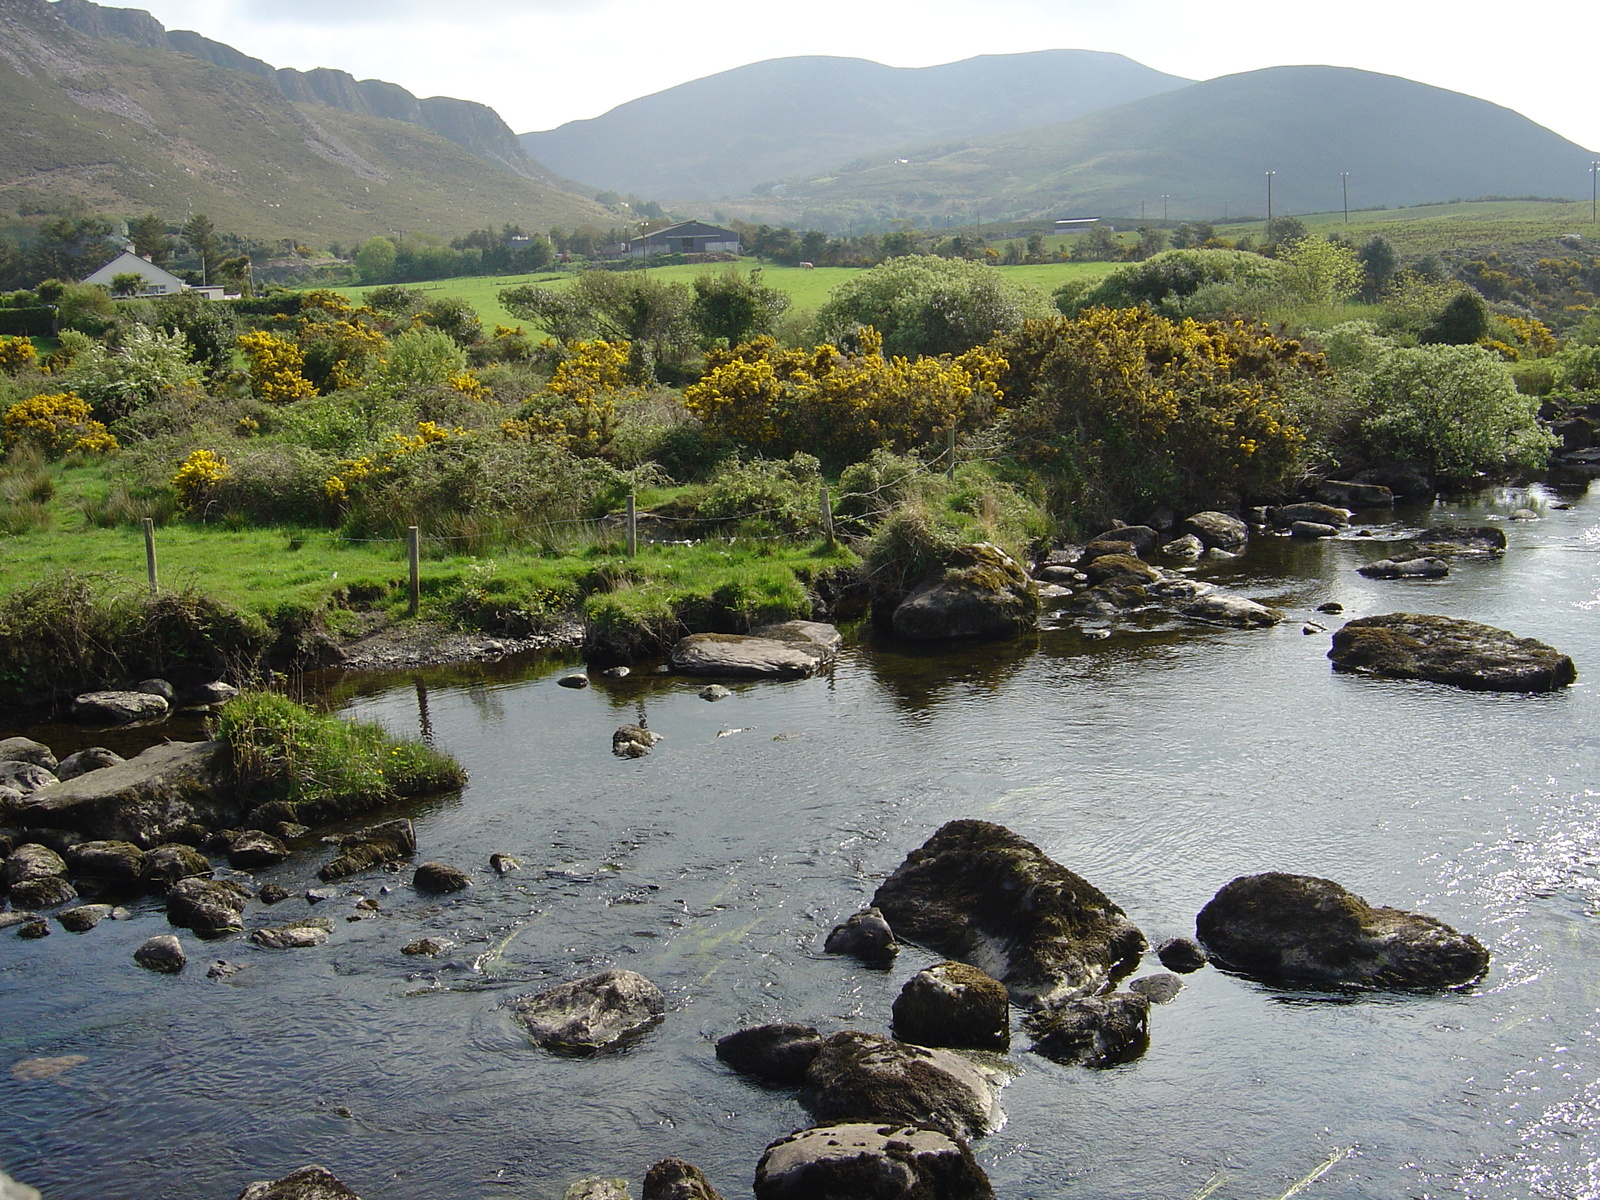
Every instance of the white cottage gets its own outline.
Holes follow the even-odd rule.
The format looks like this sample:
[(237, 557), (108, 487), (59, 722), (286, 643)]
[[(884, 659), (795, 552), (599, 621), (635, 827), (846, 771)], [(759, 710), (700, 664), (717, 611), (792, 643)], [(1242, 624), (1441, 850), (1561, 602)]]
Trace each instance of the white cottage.
[(177, 294), (193, 290), (209, 300), (238, 297), (227, 296), (222, 286), (192, 287), (177, 276), (130, 251), (124, 251), (115, 259), (85, 278), (82, 283), (102, 285), (111, 290), (115, 276), (137, 274), (144, 281), (138, 291), (132, 293), (133, 298), (151, 298)]

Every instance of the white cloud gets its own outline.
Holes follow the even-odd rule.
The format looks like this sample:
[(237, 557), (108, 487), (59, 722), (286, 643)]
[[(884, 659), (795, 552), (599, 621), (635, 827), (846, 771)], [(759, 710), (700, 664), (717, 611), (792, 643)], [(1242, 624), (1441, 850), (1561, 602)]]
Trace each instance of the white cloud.
[(1116, 52), (1172, 74), (1202, 78), (1284, 64), (1325, 63), (1389, 73), (1472, 94), (1516, 110), (1581, 144), (1600, 149), (1600, 106), (1594, 103), (1589, 47), (1590, 9), (1574, 0), (1540, 0), (1491, 21), (1426, 0), (1350, 0), (1338, 7), (1249, 4), (1216, 11), (1181, 0), (989, 0), (816, 0), (800, 8), (706, 0), (690, 9), (674, 10), (636, 0), (479, 0), (467, 7), (418, 0), (147, 0), (144, 6), (171, 28), (189, 28), (283, 67), (329, 66), (397, 83), (420, 95), (451, 95), (491, 104), (519, 132), (595, 115), (629, 99), (760, 59), (803, 54), (848, 55), (900, 66), (922, 66), (985, 54), (1071, 47)]

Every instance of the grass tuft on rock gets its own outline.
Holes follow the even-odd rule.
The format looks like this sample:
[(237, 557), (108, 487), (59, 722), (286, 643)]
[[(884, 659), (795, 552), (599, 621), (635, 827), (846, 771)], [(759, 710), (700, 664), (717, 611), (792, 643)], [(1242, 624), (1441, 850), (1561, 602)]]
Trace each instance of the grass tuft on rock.
[(226, 703), (217, 717), (217, 737), (227, 744), (235, 784), (260, 803), (279, 800), (293, 805), (300, 820), (324, 819), (364, 810), (392, 800), (439, 793), (463, 786), (468, 778), (457, 760), (420, 742), (397, 740), (377, 725), (317, 713), (275, 692), (248, 692)]

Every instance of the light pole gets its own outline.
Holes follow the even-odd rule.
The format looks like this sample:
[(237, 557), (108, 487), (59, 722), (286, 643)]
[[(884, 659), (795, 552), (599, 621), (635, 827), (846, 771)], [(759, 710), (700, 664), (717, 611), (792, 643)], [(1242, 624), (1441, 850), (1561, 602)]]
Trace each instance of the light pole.
[(1341, 172), (1343, 192), (1344, 223), (1349, 224), (1348, 191), (1348, 184), (1349, 172)]
[(1273, 217), (1272, 208), (1272, 182), (1275, 171), (1265, 171), (1267, 188), (1267, 212), (1268, 236), (1270, 236), (1270, 225)]

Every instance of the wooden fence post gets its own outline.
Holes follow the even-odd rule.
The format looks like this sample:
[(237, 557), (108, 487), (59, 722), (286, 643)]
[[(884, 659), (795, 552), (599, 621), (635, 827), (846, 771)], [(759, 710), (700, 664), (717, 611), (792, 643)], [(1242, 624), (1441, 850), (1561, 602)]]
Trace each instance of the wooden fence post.
[(153, 519), (146, 517), (143, 521), (143, 525), (147, 565), (147, 573), (150, 590), (154, 594), (158, 589), (157, 564), (155, 547)]
[(420, 533), (418, 525), (408, 526), (409, 588), (409, 616), (417, 616), (419, 612), (420, 596)]
[(637, 555), (637, 524), (636, 495), (631, 493), (627, 495), (626, 506), (626, 518), (627, 522), (626, 537), (626, 551), (629, 558)]
[(947, 478), (953, 477), (956, 464), (956, 422), (952, 416), (947, 439), (947, 453), (948, 457), (947, 468)]
[(820, 513), (824, 535), (831, 550), (836, 544), (830, 493), (826, 484), (822, 484), (819, 489)]

